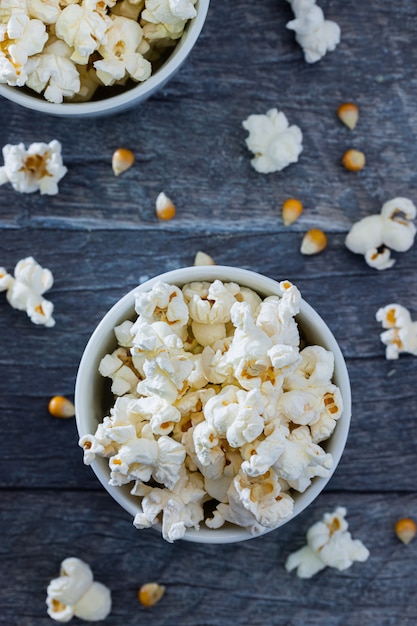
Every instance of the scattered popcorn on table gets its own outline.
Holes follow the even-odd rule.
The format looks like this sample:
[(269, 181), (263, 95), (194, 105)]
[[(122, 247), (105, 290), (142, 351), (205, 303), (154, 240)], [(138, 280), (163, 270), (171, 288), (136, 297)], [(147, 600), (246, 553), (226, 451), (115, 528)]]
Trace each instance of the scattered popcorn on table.
[(25, 310), (27, 314), (33, 323), (50, 327), (55, 326), (55, 321), (52, 316), (54, 305), (43, 297), (43, 293), (52, 287), (53, 283), (53, 276), (49, 269), (43, 269), (32, 257), (28, 257), (19, 261), (15, 267), (14, 273), (14, 277), (8, 274), (4, 268), (0, 268), (0, 291), (6, 291), (6, 297), (10, 305), (14, 308), (20, 310)]
[(331, 567), (342, 571), (348, 569), (355, 561), (364, 562), (369, 558), (369, 551), (360, 540), (353, 540), (348, 530), (348, 524), (345, 518), (347, 510), (343, 507), (338, 507), (334, 512), (324, 514), (323, 519), (312, 526), (307, 533), (307, 545), (292, 554), (287, 558), (285, 566), (289, 573), (297, 568), (297, 575), (301, 578), (310, 578), (326, 567)]
[(135, 83), (147, 80), (152, 72), (152, 65), (172, 49), (183, 33), (188, 21), (196, 16), (195, 0), (95, 0), (3, 0), (0, 9), (0, 82), (19, 87), (26, 86), (43, 95), (46, 100), (55, 103), (66, 101), (86, 101), (91, 99), (97, 87), (116, 84), (123, 85), (129, 79)]
[(340, 27), (336, 22), (325, 19), (322, 9), (316, 5), (315, 0), (288, 0), (295, 15), (295, 19), (287, 23), (287, 28), (296, 32), (296, 40), (302, 48), (304, 52), (306, 62), (310, 63), (314, 63), (320, 60), (329, 51), (333, 51), (340, 41)]
[[(171, 542), (183, 537), (188, 527), (198, 529), (203, 521), (209, 528), (217, 528), (228, 522), (244, 527), (253, 534), (260, 534), (278, 526), (293, 513), (294, 492), (304, 492), (317, 476), (328, 477), (334, 460), (320, 445), (332, 435), (343, 409), (340, 390), (332, 382), (334, 358), (332, 353), (319, 346), (307, 346), (300, 350), (300, 333), (295, 317), (299, 313), (301, 294), (288, 280), (280, 283), (281, 295), (262, 298), (252, 290), (234, 283), (214, 282), (190, 282), (181, 288), (159, 281), (147, 292), (138, 291), (135, 299), (136, 321), (127, 320), (115, 328), (118, 347), (102, 358), (99, 368), (101, 374), (111, 379), (115, 402), (94, 433), (85, 435), (79, 442), (84, 451), (84, 463), (91, 464), (97, 456), (108, 458), (111, 485), (120, 486), (132, 483), (131, 494), (141, 498), (141, 511), (134, 518), (134, 527), (143, 529), (160, 523), (164, 539)], [(130, 376), (116, 377), (122, 369), (130, 370)], [(206, 501), (212, 501), (209, 514), (203, 509)]]
[(67, 168), (63, 165), (61, 153), (61, 143), (53, 139), (49, 144), (43, 143), (32, 143), (26, 151), (23, 143), (15, 145), (7, 144), (2, 148), (4, 164), (0, 169), (0, 185), (10, 182), (15, 190), (24, 193), (32, 193), (39, 190), (41, 194), (54, 195), (58, 193), (58, 183), (67, 172)]
[(295, 125), (289, 126), (286, 115), (275, 108), (269, 110), (265, 115), (259, 114), (252, 114), (242, 123), (244, 128), (249, 132), (249, 136), (246, 140), (247, 147), (255, 156), (251, 163), (255, 170), (260, 173), (268, 173), (280, 171), (292, 163), (297, 162), (302, 149), (302, 133), (299, 127)]
[(373, 215), (365, 217), (353, 225), (345, 240), (345, 244), (350, 251), (359, 254), (363, 254), (368, 265), (379, 270), (391, 268), (395, 262), (391, 257), (390, 249), (400, 252), (406, 251), (412, 247), (416, 232), (416, 226), (411, 222), (416, 216), (416, 208), (411, 200), (401, 197), (397, 197), (384, 204), (379, 215)]
[(386, 360), (394, 360), (398, 359), (401, 353), (408, 353), (417, 356), (417, 322), (412, 322), (410, 314), (408, 310), (400, 305), (393, 303), (379, 309), (376, 314), (376, 320), (382, 323), (383, 328), (387, 329), (380, 336), (382, 343), (386, 345)]
[(74, 616), (87, 621), (97, 621), (105, 619), (111, 611), (111, 594), (109, 589), (104, 585), (93, 580), (93, 574), (89, 566), (83, 561), (74, 557), (70, 557), (61, 562), (60, 577), (51, 580), (47, 588), (47, 597), (46, 602), (48, 607), (47, 611), (49, 616), (56, 621), (64, 623), (70, 621)]

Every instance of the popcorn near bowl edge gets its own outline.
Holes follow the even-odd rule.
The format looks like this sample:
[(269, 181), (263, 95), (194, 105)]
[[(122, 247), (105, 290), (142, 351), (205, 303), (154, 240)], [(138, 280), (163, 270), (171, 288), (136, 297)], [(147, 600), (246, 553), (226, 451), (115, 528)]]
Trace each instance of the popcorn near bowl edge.
[[(97, 461), (101, 463), (99, 478), (116, 499), (128, 490), (129, 510), (135, 512), (134, 525), (139, 528), (159, 525), (166, 540), (186, 539), (217, 542), (242, 540), (274, 529), (295, 515), (300, 507), (321, 490), (334, 469), (333, 454), (322, 448), (335, 430), (338, 442), (334, 450), (337, 464), (343, 447), (350, 415), (348, 391), (333, 383), (334, 353), (316, 344), (299, 348), (299, 328), (295, 318), (300, 308), (301, 299), (298, 289), (288, 281), (281, 281), (277, 291), (263, 297), (244, 284), (248, 274), (270, 279), (237, 269), (242, 284), (224, 280), (233, 268), (212, 267), (184, 268), (191, 282), (177, 281), (182, 287), (156, 279), (136, 293), (136, 319), (120, 316), (114, 327), (118, 347), (99, 357), (100, 372), (111, 379), (115, 401), (104, 418), (98, 414), (96, 432), (80, 427), (80, 390), (76, 391), (77, 418), (85, 462), (97, 472)], [(347, 414), (337, 430), (345, 398)], [(164, 276), (182, 274), (180, 269)], [(136, 497), (137, 505), (129, 506)]]

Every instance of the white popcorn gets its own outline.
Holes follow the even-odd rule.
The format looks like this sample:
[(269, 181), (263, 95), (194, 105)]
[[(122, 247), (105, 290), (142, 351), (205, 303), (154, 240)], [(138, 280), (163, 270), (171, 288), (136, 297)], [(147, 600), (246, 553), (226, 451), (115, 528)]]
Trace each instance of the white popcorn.
[(26, 151), (23, 143), (15, 145), (8, 144), (3, 147), (4, 166), (0, 167), (0, 185), (10, 182), (15, 190), (24, 193), (31, 193), (39, 190), (41, 194), (53, 195), (58, 193), (58, 183), (67, 172), (67, 168), (63, 165), (61, 153), (61, 144), (56, 139), (48, 143), (32, 143)]
[(33, 323), (51, 327), (55, 325), (55, 321), (52, 316), (54, 305), (43, 297), (43, 293), (52, 287), (53, 283), (53, 276), (49, 269), (43, 269), (32, 257), (28, 257), (19, 261), (16, 265), (14, 271), (14, 278), (7, 274), (3, 268), (0, 268), (0, 291), (6, 291), (6, 297), (10, 305), (14, 308), (20, 310), (25, 310), (27, 314)]
[(363, 254), (368, 265), (379, 270), (391, 268), (396, 261), (390, 258), (390, 249), (400, 252), (406, 251), (412, 247), (416, 232), (416, 228), (412, 221), (416, 216), (417, 211), (415, 205), (408, 198), (398, 197), (384, 204), (379, 215), (368, 216), (355, 223), (350, 230), (345, 240), (345, 244), (350, 251), (359, 254)]
[(376, 314), (376, 319), (382, 323), (383, 328), (389, 329), (380, 334), (381, 341), (386, 345), (386, 360), (394, 360), (398, 359), (401, 353), (408, 353), (417, 356), (417, 322), (413, 322), (409, 311), (403, 306), (393, 303), (379, 309)]
[(89, 566), (82, 560), (71, 556), (62, 562), (60, 572), (60, 578), (52, 579), (47, 588), (47, 597), (46, 602), (48, 607), (47, 611), (49, 616), (56, 621), (63, 623), (68, 622), (75, 616), (88, 621), (98, 621), (106, 618), (111, 611), (111, 596), (110, 591), (105, 585), (93, 581), (93, 575)]
[(45, 25), (39, 20), (35, 19), (31, 19), (24, 13), (18, 12), (12, 14), (6, 24), (0, 24), (0, 83), (6, 83), (11, 86), (22, 86), (26, 83), (27, 78), (33, 67), (33, 61), (31, 57), (41, 52), (48, 38)]
[(142, 508), (143, 512), (136, 515), (133, 523), (136, 528), (146, 528), (158, 523), (158, 515), (163, 511), (162, 524), (162, 537), (170, 543), (183, 537), (187, 528), (192, 527), (198, 530), (200, 522), (205, 518), (202, 504), (206, 495), (203, 485), (203, 479), (196, 473), (187, 474), (185, 470), (180, 479), (172, 490), (149, 487), (145, 485), (136, 485), (132, 490), (133, 495), (143, 495), (142, 502)]
[(336, 22), (325, 19), (322, 9), (315, 4), (315, 0), (289, 0), (296, 18), (285, 25), (291, 30), (295, 31), (296, 35), (296, 40), (303, 49), (306, 62), (310, 63), (314, 63), (320, 60), (329, 51), (333, 51), (340, 41), (340, 27)]
[(115, 395), (120, 396), (134, 391), (139, 381), (138, 377), (130, 366), (125, 364), (132, 360), (126, 348), (119, 348), (110, 354), (104, 356), (99, 365), (99, 371), (102, 376), (111, 378), (112, 382), (111, 390)]
[(237, 474), (231, 484), (228, 491), (228, 504), (221, 503), (217, 506), (212, 519), (205, 521), (210, 528), (218, 528), (226, 521), (236, 524), (245, 528), (253, 534), (262, 534), (268, 529), (276, 528), (282, 521), (292, 513), (293, 507), (293, 500), (289, 494), (281, 491), (281, 486), (276, 474), (271, 470), (265, 475), (252, 479), (241, 473)]
[(333, 463), (333, 459), (331, 454), (326, 452), (319, 446), (312, 442), (310, 431), (307, 426), (300, 426), (291, 431), (286, 440), (284, 450), (272, 467), (278, 474), (278, 475), (286, 480), (290, 486), (303, 493), (311, 483), (311, 479), (316, 476), (324, 477), (328, 476)]
[(152, 288), (149, 292), (137, 292), (135, 300), (135, 309), (139, 316), (139, 320), (145, 320), (149, 322), (160, 321), (166, 322), (172, 329), (186, 325), (189, 317), (187, 305), (184, 301), (183, 294), (179, 288), (159, 281)]
[(111, 15), (111, 23), (107, 30), (105, 42), (100, 45), (98, 52), (103, 58), (93, 63), (97, 71), (97, 75), (104, 85), (111, 85), (127, 76), (138, 82), (146, 80), (151, 74), (152, 69), (151, 64), (139, 51), (142, 41), (142, 29), (138, 23), (131, 19), (115, 15)]
[(62, 0), (27, 0), (27, 9), (30, 17), (38, 19), (46, 25), (55, 24), (62, 10), (61, 8)]
[(183, 288), (184, 299), (188, 305), (189, 313), (192, 320), (201, 324), (224, 324), (230, 321), (231, 317), (231, 307), (236, 301), (235, 296), (239, 293), (240, 289), (236, 283), (223, 283), (219, 280), (216, 280), (211, 283), (203, 282), (196, 282), (187, 284)]
[(187, 20), (196, 17), (196, 10), (194, 6), (197, 0), (145, 0), (145, 9), (142, 13), (142, 18), (151, 23), (177, 26), (178, 25), (184, 25)]
[(180, 477), (180, 473), (186, 452), (184, 446), (170, 437), (164, 436), (155, 439), (149, 425), (145, 425), (142, 430), (140, 438), (135, 438), (122, 445), (116, 454), (110, 458), (109, 465), (112, 471), (110, 484), (124, 484), (129, 481), (136, 480), (147, 482), (152, 477), (158, 482), (170, 489), (174, 488)]
[(38, 93), (43, 93), (46, 100), (56, 103), (62, 103), (65, 97), (71, 97), (79, 91), (81, 86), (79, 73), (75, 65), (70, 59), (73, 50), (64, 42), (60, 40), (56, 40), (45, 47), (42, 53), (33, 57), (33, 60), (36, 64), (33, 70), (29, 75), (27, 80), (26, 85)]
[(11, 16), (19, 14), (27, 15), (28, 12), (27, 7), (27, 0), (3, 0), (0, 4), (0, 24), (7, 24)]
[(81, 65), (87, 64), (91, 54), (107, 41), (107, 30), (112, 26), (111, 18), (101, 11), (99, 0), (83, 0), (83, 4), (72, 4), (64, 8), (56, 23), (56, 35), (74, 49), (70, 57), (72, 61)]
[[(197, 528), (204, 517), (203, 503), (212, 499), (213, 518), (204, 520), (209, 528), (217, 528), (226, 522), (237, 524), (256, 534), (275, 528), (294, 511), (291, 490), (303, 492), (316, 476), (328, 476), (333, 457), (317, 444), (330, 436), (342, 411), (341, 391), (331, 382), (334, 366), (334, 355), (319, 346), (308, 346), (299, 352), (300, 337), (295, 317), (300, 311), (301, 294), (288, 280), (280, 283), (281, 294), (262, 299), (250, 289), (217, 280), (188, 283), (181, 288), (158, 281), (149, 292), (138, 292), (135, 297), (136, 321), (127, 320), (115, 328), (118, 348), (101, 359), (99, 372), (113, 380), (112, 391), (118, 394), (113, 382), (133, 381), (118, 398), (93, 435), (85, 435), (78, 444), (84, 449), (84, 462), (89, 465), (98, 455), (109, 459), (110, 485), (121, 486), (136, 481), (132, 494), (141, 498), (142, 510), (135, 518), (134, 525), (141, 529), (161, 522), (163, 537), (169, 541), (182, 537), (188, 527)], [(130, 372), (119, 379), (124, 367)]]
[(327, 566), (342, 571), (348, 569), (355, 561), (364, 562), (369, 558), (369, 551), (360, 540), (352, 540), (351, 533), (347, 531), (348, 525), (345, 518), (347, 510), (343, 507), (339, 507), (332, 513), (324, 514), (323, 519), (312, 526), (307, 533), (307, 545), (290, 555), (287, 559), (285, 566), (288, 572), (297, 569), (297, 575), (301, 578), (310, 578)]
[(246, 142), (248, 148), (255, 156), (250, 162), (258, 173), (268, 173), (280, 171), (292, 163), (297, 162), (302, 149), (302, 133), (299, 127), (295, 125), (289, 126), (288, 121), (284, 113), (272, 108), (265, 115), (255, 114), (250, 115), (243, 123), (243, 127), (249, 132)]

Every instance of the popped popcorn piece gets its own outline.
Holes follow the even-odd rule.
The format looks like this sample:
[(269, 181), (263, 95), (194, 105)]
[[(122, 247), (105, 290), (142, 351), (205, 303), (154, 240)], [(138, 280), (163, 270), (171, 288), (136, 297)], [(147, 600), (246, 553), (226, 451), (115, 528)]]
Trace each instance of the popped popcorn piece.
[(56, 40), (46, 46), (41, 54), (32, 57), (36, 65), (27, 78), (26, 85), (38, 93), (43, 93), (46, 100), (56, 103), (62, 103), (65, 97), (71, 97), (78, 93), (81, 87), (80, 76), (75, 64), (70, 59), (72, 50), (64, 41)]
[(297, 162), (302, 149), (302, 133), (299, 127), (295, 125), (289, 126), (288, 121), (284, 113), (272, 108), (265, 115), (253, 114), (243, 121), (242, 125), (249, 133), (246, 142), (247, 147), (255, 156), (250, 162), (258, 173), (268, 173), (280, 171), (292, 163)]
[(27, 15), (27, 0), (2, 0), (0, 7), (0, 24), (7, 24), (9, 20), (12, 15), (20, 14)]
[(20, 12), (12, 13), (7, 23), (5, 24), (0, 23), (0, 83), (6, 83), (11, 86), (23, 86), (26, 82), (27, 78), (33, 67), (34, 62), (32, 56), (41, 52), (48, 38), (45, 25), (40, 20), (31, 19), (27, 14)]
[(28, 257), (19, 261), (16, 265), (14, 271), (14, 278), (7, 274), (3, 268), (0, 268), (0, 291), (6, 291), (6, 296), (7, 300), (12, 307), (19, 310), (25, 310), (27, 314), (33, 323), (51, 327), (55, 325), (55, 321), (52, 316), (54, 305), (43, 297), (43, 293), (52, 287), (53, 283), (53, 276), (49, 269), (44, 269), (35, 261), (33, 257)]
[(310, 63), (314, 63), (320, 60), (329, 51), (334, 51), (340, 40), (340, 27), (336, 22), (325, 19), (322, 9), (315, 4), (315, 0), (288, 0), (295, 15), (295, 19), (287, 23), (287, 28), (296, 32), (296, 40), (303, 49), (306, 62)]
[(401, 353), (408, 353), (417, 356), (417, 322), (413, 322), (409, 311), (403, 306), (393, 303), (379, 309), (376, 314), (376, 320), (382, 323), (383, 328), (388, 329), (379, 335), (382, 343), (386, 345), (386, 360), (394, 360), (398, 359)]
[[(110, 17), (102, 12), (99, 0), (83, 0), (82, 4), (73, 4), (66, 6), (56, 21), (56, 36), (64, 41), (74, 50), (70, 57), (72, 61), (81, 65), (86, 65), (89, 61), (90, 56), (103, 44), (107, 43), (107, 32), (112, 24)], [(104, 6), (108, 6), (109, 2), (103, 2)]]
[(146, 80), (151, 75), (152, 67), (150, 62), (144, 58), (140, 51), (142, 40), (142, 29), (138, 23), (131, 19), (115, 15), (112, 15), (110, 24), (106, 32), (106, 40), (99, 46), (98, 51), (102, 58), (92, 64), (96, 68), (98, 77), (106, 86), (112, 85), (116, 82), (128, 76), (137, 82)]
[(133, 392), (139, 382), (139, 378), (133, 367), (132, 358), (126, 348), (119, 348), (110, 354), (104, 356), (99, 365), (99, 371), (102, 376), (111, 378), (112, 382), (111, 390), (114, 395), (121, 396)]
[(206, 495), (203, 484), (202, 477), (195, 473), (188, 473), (184, 471), (173, 490), (156, 488), (140, 484), (136, 484), (131, 493), (142, 496), (142, 508), (143, 512), (136, 515), (133, 523), (136, 528), (145, 528), (150, 527), (158, 523), (158, 516), (162, 511), (162, 535), (164, 539), (171, 543), (183, 537), (187, 528), (192, 527), (198, 530), (200, 522), (204, 519), (204, 513), (202, 505)]
[(297, 575), (301, 578), (310, 578), (327, 566), (343, 571), (350, 567), (355, 561), (364, 562), (369, 558), (369, 551), (360, 540), (353, 540), (347, 529), (348, 524), (345, 518), (347, 510), (343, 507), (339, 507), (332, 513), (325, 513), (321, 521), (315, 523), (307, 532), (307, 545), (287, 557), (285, 566), (288, 572), (297, 569)]
[(47, 611), (49, 616), (56, 621), (64, 623), (69, 621), (75, 616), (88, 621), (98, 621), (106, 618), (111, 611), (111, 594), (109, 589), (104, 585), (93, 580), (93, 575), (89, 566), (83, 560), (73, 557), (64, 560), (61, 565), (59, 578), (52, 579), (47, 588), (47, 597), (46, 602), (48, 607)]
[(268, 529), (276, 528), (282, 521), (292, 513), (293, 507), (293, 498), (287, 493), (283, 492), (277, 475), (271, 469), (263, 475), (255, 478), (250, 478), (241, 472), (236, 475), (228, 491), (229, 504), (219, 503), (211, 519), (205, 521), (209, 528), (218, 528), (226, 521), (236, 524), (245, 528), (255, 535), (262, 534)]
[(158, 24), (160, 23), (166, 26), (175, 26), (184, 25), (187, 20), (195, 17), (197, 13), (195, 7), (196, 0), (145, 0), (145, 9), (142, 13), (142, 18), (147, 21), (153, 23)]
[(379, 270), (388, 269), (394, 265), (395, 260), (390, 258), (390, 249), (400, 252), (406, 251), (412, 247), (416, 232), (416, 228), (412, 221), (416, 216), (417, 212), (416, 208), (411, 200), (401, 197), (397, 197), (385, 203), (382, 207), (380, 214), (368, 216), (355, 223), (350, 230), (345, 240), (345, 244), (350, 251), (359, 254), (363, 254), (368, 265)]
[(138, 376), (139, 382), (125, 389), (93, 435), (85, 435), (78, 444), (84, 449), (84, 463), (92, 463), (96, 455), (109, 458), (110, 485), (120, 486), (136, 481), (131, 494), (141, 498), (142, 510), (135, 518), (134, 525), (141, 529), (161, 522), (164, 539), (172, 541), (183, 536), (188, 527), (198, 528), (204, 517), (203, 503), (212, 499), (213, 518), (204, 520), (208, 527), (217, 528), (226, 522), (237, 524), (257, 535), (277, 526), (293, 511), (292, 491), (304, 492), (316, 476), (328, 476), (333, 459), (318, 443), (331, 436), (343, 408), (340, 390), (332, 383), (334, 356), (321, 346), (308, 346), (299, 353), (300, 336), (295, 317), (300, 312), (301, 294), (289, 280), (280, 282), (280, 295), (262, 299), (250, 289), (216, 280), (188, 283), (181, 288), (158, 281), (149, 292), (138, 292), (135, 299), (137, 321), (127, 320), (114, 329), (119, 347), (100, 362), (100, 374), (113, 378), (125, 366)]
[(311, 479), (316, 476), (327, 477), (333, 464), (333, 459), (331, 454), (326, 452), (318, 445), (313, 443), (308, 426), (299, 426), (290, 432), (286, 440), (284, 450), (272, 467), (280, 476), (286, 480), (289, 486), (303, 493), (311, 483)]
[(59, 141), (53, 139), (49, 144), (43, 143), (32, 143), (26, 151), (23, 143), (15, 145), (7, 144), (2, 149), (4, 162), (4, 166), (0, 167), (0, 185), (10, 182), (15, 190), (24, 193), (31, 193), (39, 190), (41, 194), (53, 195), (58, 193), (58, 183), (67, 172), (67, 168), (63, 165), (61, 153), (61, 145)]

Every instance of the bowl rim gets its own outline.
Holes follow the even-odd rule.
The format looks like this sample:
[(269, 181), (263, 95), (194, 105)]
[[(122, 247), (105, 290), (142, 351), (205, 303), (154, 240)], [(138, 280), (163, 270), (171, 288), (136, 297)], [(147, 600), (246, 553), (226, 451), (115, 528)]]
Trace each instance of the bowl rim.
[[(279, 282), (262, 274), (250, 270), (221, 265), (184, 267), (157, 275), (127, 292), (105, 314), (94, 330), (87, 343), (81, 358), (76, 378), (75, 393), (76, 423), (79, 437), (92, 433), (87, 424), (85, 399), (90, 392), (89, 421), (94, 408), (89, 379), (92, 375), (92, 361), (96, 365), (95, 371), (98, 377), (98, 363), (106, 352), (97, 349), (97, 345), (104, 346), (113, 332), (114, 327), (134, 313), (134, 297), (137, 292), (148, 291), (158, 282), (162, 281), (179, 286), (195, 281), (211, 281), (217, 279), (227, 282), (235, 282), (242, 286), (251, 287), (263, 297), (270, 295), (280, 295)], [(309, 506), (324, 489), (338, 466), (346, 444), (351, 420), (351, 390), (348, 370), (341, 350), (331, 330), (317, 312), (302, 298), (300, 306), (300, 313), (296, 316), (302, 327), (311, 326), (316, 334), (325, 340), (325, 347), (333, 353), (335, 362), (333, 379), (341, 392), (344, 406), (343, 411), (330, 438), (326, 440), (332, 447), (333, 464), (327, 477), (315, 477), (304, 493), (295, 493), (293, 513), (275, 528), (267, 531), (262, 535), (277, 529), (292, 520)], [(217, 529), (210, 529), (202, 525), (198, 531), (188, 527), (183, 539), (192, 542), (218, 544), (240, 542), (256, 537), (246, 529), (231, 525)], [(90, 465), (101, 483), (109, 493), (126, 511), (134, 516), (140, 509), (139, 500), (121, 487), (108, 485), (109, 473), (108, 460), (104, 458), (96, 458)], [(102, 418), (92, 418), (97, 422)], [(152, 526), (157, 529), (161, 526)]]
[(210, 0), (196, 0), (197, 15), (190, 19), (182, 36), (166, 61), (147, 79), (123, 93), (96, 101), (52, 103), (35, 93), (32, 94), (24, 91), (20, 88), (0, 83), (0, 96), (19, 105), (39, 112), (62, 117), (83, 117), (109, 115), (132, 107), (148, 98), (156, 91), (163, 87), (166, 83), (180, 68), (190, 53), (200, 35), (207, 16)]

